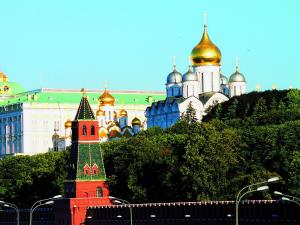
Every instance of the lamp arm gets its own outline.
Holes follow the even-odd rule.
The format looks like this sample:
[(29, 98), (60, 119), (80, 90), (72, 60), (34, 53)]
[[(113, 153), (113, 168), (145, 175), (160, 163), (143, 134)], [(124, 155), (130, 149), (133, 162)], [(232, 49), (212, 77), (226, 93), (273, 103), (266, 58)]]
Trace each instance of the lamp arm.
[(254, 186), (260, 185), (268, 183), (268, 181), (263, 181), (261, 182), (260, 182), (253, 184), (248, 185), (241, 189), (238, 193), (236, 197), (236, 203), (239, 199), (241, 194), (244, 190)]
[(285, 200), (291, 202), (292, 202), (300, 206), (300, 202), (297, 201), (293, 199), (288, 199), (290, 200)]
[(35, 207), (36, 204), (39, 204), (44, 201), (48, 201), (54, 199), (52, 198), (46, 198), (48, 199), (44, 199), (36, 201), (32, 206), (31, 209)]
[(258, 190), (251, 190), (247, 192), (242, 195), (241, 196), (238, 201), (238, 203), (241, 201), (244, 196), (250, 193), (256, 192)]
[(10, 203), (5, 203), (8, 207), (12, 208), (16, 211), (17, 217), (17, 225), (19, 225), (19, 210), (17, 206), (17, 205)]
[(36, 205), (33, 209), (33, 206), (30, 211), (30, 225), (32, 225), (33, 216), (32, 215), (35, 209), (41, 206), (46, 205), (48, 204), (44, 203), (41, 203), (41, 201), (44, 201), (42, 200), (40, 201), (38, 202), (40, 202), (39, 205)]
[(283, 194), (284, 197), (289, 197), (287, 198), (295, 199), (293, 200), (300, 203), (300, 199), (294, 196), (290, 196), (290, 195)]

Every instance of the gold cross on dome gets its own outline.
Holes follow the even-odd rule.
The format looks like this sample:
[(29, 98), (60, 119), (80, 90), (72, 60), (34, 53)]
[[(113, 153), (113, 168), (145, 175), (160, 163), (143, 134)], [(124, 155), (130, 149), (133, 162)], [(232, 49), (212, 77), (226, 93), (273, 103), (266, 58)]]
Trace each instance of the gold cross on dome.
[(236, 57), (236, 71), (238, 71), (239, 63), (239, 57)]
[(173, 67), (175, 70), (176, 66), (176, 56), (174, 54), (173, 59)]
[(207, 12), (203, 13), (204, 21), (204, 26), (207, 26), (207, 13), (205, 13)]
[(106, 80), (104, 83), (103, 81), (103, 86), (105, 90), (109, 88), (108, 87), (109, 84)]

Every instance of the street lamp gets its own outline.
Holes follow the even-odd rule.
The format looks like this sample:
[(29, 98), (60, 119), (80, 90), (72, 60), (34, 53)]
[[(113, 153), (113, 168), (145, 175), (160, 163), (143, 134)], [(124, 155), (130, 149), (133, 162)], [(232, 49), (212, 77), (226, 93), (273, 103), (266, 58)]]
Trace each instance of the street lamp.
[[(257, 187), (269, 183), (275, 182), (279, 180), (279, 177), (272, 177), (265, 181), (260, 182), (253, 184), (248, 185), (242, 188), (238, 193), (236, 197), (236, 225), (238, 225), (238, 210), (239, 202), (245, 195), (250, 193), (253, 192), (266, 190), (268, 189), (267, 186), (263, 186), (256, 189), (252, 190), (253, 187)], [(245, 190), (249, 190), (245, 192), (247, 193), (242, 194)], [(265, 188), (267, 189), (264, 189)]]
[(54, 203), (54, 201), (52, 200), (57, 199), (62, 197), (62, 195), (55, 195), (54, 197), (40, 200), (34, 203), (31, 208), (30, 211), (30, 220), (29, 225), (32, 225), (32, 216), (35, 209), (41, 206), (46, 205), (50, 205)]
[(19, 210), (17, 206), (13, 204), (2, 201), (0, 201), (0, 204), (4, 206), (5, 207), (12, 208), (16, 211), (17, 217), (17, 225), (19, 225)]
[(133, 223), (132, 208), (130, 203), (126, 200), (118, 198), (111, 196), (109, 196), (109, 200), (110, 199), (114, 200), (114, 203), (121, 204), (127, 204), (129, 205), (130, 219), (130, 225), (134, 224)]
[(300, 207), (300, 199), (294, 196), (284, 194), (278, 191), (274, 191), (274, 193), (275, 195), (282, 196), (281, 199), (285, 201), (288, 201), (293, 202), (299, 205)]

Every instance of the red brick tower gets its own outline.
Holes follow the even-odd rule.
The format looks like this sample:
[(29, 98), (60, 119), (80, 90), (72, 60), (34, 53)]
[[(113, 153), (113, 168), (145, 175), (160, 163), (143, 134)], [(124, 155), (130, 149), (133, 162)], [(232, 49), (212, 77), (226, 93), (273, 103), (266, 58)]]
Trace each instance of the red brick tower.
[(71, 158), (68, 173), (68, 180), (65, 181), (65, 186), (64, 190), (66, 198), (56, 201), (54, 206), (55, 214), (55, 224), (78, 225), (83, 224), (86, 218), (86, 210), (88, 206), (111, 205), (109, 198), (109, 191), (106, 180), (106, 176), (103, 161), (102, 153), (99, 140), (99, 128), (98, 123), (91, 108), (86, 95), (84, 94), (82, 98), (74, 121), (72, 121), (72, 135)]

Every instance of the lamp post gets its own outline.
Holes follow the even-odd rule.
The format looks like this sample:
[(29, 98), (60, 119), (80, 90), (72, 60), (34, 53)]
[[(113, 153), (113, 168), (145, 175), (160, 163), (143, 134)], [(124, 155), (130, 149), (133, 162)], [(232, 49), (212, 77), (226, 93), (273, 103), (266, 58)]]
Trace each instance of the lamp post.
[[(264, 187), (266, 188), (268, 186), (264, 186), (260, 187), (259, 186), (278, 181), (279, 179), (279, 177), (272, 177), (265, 181), (260, 182), (253, 184), (248, 185), (242, 188), (238, 193), (236, 197), (236, 225), (238, 225), (238, 209), (239, 203), (242, 198), (243, 197), (247, 194), (251, 193), (252, 192), (267, 190), (269, 188), (265, 189), (261, 189)], [(252, 189), (253, 187), (259, 187), (253, 190)], [(244, 193), (244, 194), (242, 193), (246, 190), (249, 190)]]
[(133, 225), (133, 221), (132, 210), (131, 204), (126, 200), (118, 198), (111, 196), (108, 197), (113, 200), (114, 200), (115, 203), (122, 204), (127, 204), (129, 205), (130, 219), (130, 225)]
[(284, 194), (278, 191), (274, 191), (274, 194), (279, 196), (283, 196), (280, 198), (285, 201), (288, 201), (293, 202), (300, 206), (300, 199), (294, 196)]
[(38, 201), (33, 204), (30, 210), (30, 220), (29, 225), (32, 225), (32, 216), (35, 209), (43, 205), (50, 205), (54, 203), (54, 201), (52, 200), (57, 199), (62, 197), (62, 195), (57, 195), (51, 198), (43, 199)]
[(19, 210), (17, 206), (13, 204), (2, 201), (0, 201), (0, 204), (4, 206), (5, 207), (13, 208), (16, 212), (17, 216), (17, 225), (19, 225)]

